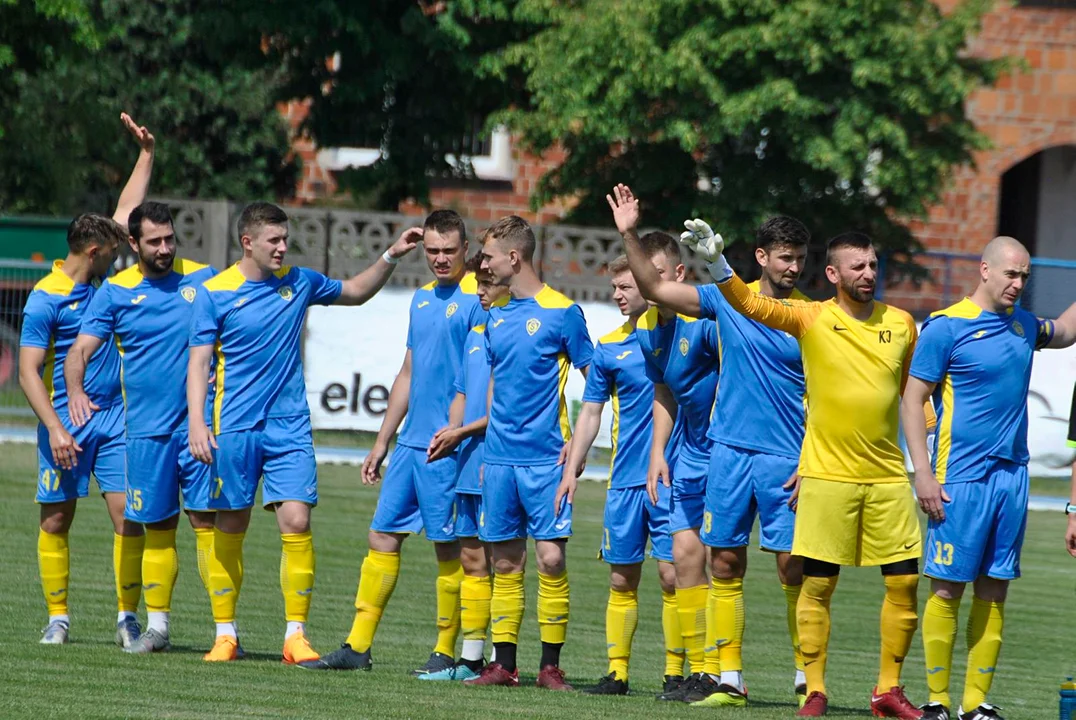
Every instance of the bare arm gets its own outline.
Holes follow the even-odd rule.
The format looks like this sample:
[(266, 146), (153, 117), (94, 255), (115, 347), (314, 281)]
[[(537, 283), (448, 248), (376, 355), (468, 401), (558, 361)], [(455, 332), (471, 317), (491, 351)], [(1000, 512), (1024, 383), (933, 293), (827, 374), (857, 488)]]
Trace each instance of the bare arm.
[(927, 444), (928, 421), (926, 409), (930, 396), (937, 385), (909, 375), (901, 402), (901, 420), (905, 437), (915, 474), (915, 487), (920, 507), (933, 521), (940, 522), (945, 518), (944, 502), (948, 502), (949, 498), (937, 480), (931, 467)]
[(465, 425), (463, 423), (466, 404), (466, 395), (462, 393), (457, 393), (449, 409), (449, 424), (437, 431), (432, 439), (427, 451), (427, 461), (432, 462), (446, 457), (465, 439), (485, 432), (488, 424), (488, 415), (483, 416)]
[(82, 449), (63, 425), (53, 406), (49, 392), (45, 385), (41, 374), (45, 361), (47, 351), (42, 348), (22, 346), (19, 352), (19, 380), (20, 386), (37, 417), (49, 433), (49, 441), (54, 461), (62, 468), (68, 470), (77, 465), (77, 454)]
[(204, 411), (208, 390), (208, 381), (214, 347), (213, 345), (202, 345), (189, 348), (187, 379), (188, 429), (189, 435), (189, 444), (192, 455), (201, 462), (208, 464), (212, 463), (212, 450), (217, 447), (213, 434), (207, 423)]
[(587, 455), (599, 431), (604, 403), (584, 402), (577, 418), (572, 437), (568, 449), (561, 481), (554, 499), (554, 514), (558, 517), (565, 496), (569, 505), (574, 502), (574, 497), (578, 484), (578, 478), (585, 464)]
[(65, 358), (63, 370), (68, 396), (69, 414), (74, 425), (80, 427), (86, 424), (95, 410), (100, 408), (90, 401), (84, 390), (85, 371), (90, 359), (104, 343), (104, 339), (89, 334), (79, 334)]
[(412, 352), (408, 349), (399, 373), (394, 381), (390, 393), (386, 413), (374, 444), (362, 465), (362, 479), (365, 484), (375, 484), (380, 478), (380, 467), (388, 453), (388, 446), (407, 413), (409, 398), (412, 363)]
[[(342, 292), (334, 304), (341, 305), (362, 305), (379, 292), (395, 270), (396, 264), (387, 262), (384, 257), (380, 257), (365, 270), (343, 282)], [(397, 260), (412, 251), (421, 240), (423, 229), (419, 227), (412, 227), (405, 231), (388, 250), (387, 254)]]
[(121, 193), (113, 219), (126, 229), (129, 216), (132, 210), (143, 202), (146, 196), (152, 172), (155, 148), (155, 138), (145, 127), (138, 126), (130, 116), (123, 112), (121, 119), (124, 125), (138, 143), (141, 149), (138, 158), (130, 176)]
[(657, 483), (661, 482), (667, 487), (671, 486), (670, 470), (665, 457), (668, 443), (671, 437), (678, 410), (677, 405), (668, 386), (660, 383), (655, 383), (654, 388), (655, 393), (652, 412), (653, 416), (653, 433), (647, 481), (647, 490), (653, 503), (658, 504)]
[(1056, 320), (1052, 321), (1053, 327), (1053, 336), (1045, 347), (1052, 349), (1056, 349), (1069, 347), (1076, 343), (1076, 303), (1074, 303), (1059, 316)]

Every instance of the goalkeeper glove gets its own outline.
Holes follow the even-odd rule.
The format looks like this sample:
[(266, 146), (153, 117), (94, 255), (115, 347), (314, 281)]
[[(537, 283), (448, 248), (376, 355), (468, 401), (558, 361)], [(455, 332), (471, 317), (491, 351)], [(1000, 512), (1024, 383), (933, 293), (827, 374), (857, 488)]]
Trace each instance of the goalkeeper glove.
[(685, 220), (684, 225), (687, 230), (680, 235), (680, 242), (695, 252), (706, 261), (708, 271), (715, 281), (720, 283), (730, 278), (734, 273), (722, 254), (724, 243), (722, 236), (715, 233), (706, 222), (700, 219)]

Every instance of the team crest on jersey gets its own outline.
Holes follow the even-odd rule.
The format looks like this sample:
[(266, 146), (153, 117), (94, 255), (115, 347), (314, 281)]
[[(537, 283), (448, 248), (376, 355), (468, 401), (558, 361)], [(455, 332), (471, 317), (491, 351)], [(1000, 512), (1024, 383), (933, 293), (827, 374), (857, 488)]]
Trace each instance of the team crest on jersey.
[(278, 289), (277, 293), (284, 301), (289, 301), (293, 298), (294, 294), (293, 287), (286, 285)]
[(452, 317), (458, 309), (458, 304), (454, 302), (446, 307), (445, 317), (448, 318)]
[(526, 330), (529, 335), (533, 336), (539, 329), (541, 325), (540, 321), (534, 318), (532, 318), (526, 321)]
[(192, 287), (186, 287), (181, 290), (181, 297), (189, 303), (193, 303), (196, 296), (196, 288)]
[(1023, 337), (1025, 336), (1025, 331), (1022, 324), (1018, 321), (1014, 321), (1012, 325), (1013, 330), (1018, 336)]
[(681, 338), (679, 345), (679, 349), (682, 355), (686, 357), (688, 353), (689, 349), (689, 341), (685, 338)]

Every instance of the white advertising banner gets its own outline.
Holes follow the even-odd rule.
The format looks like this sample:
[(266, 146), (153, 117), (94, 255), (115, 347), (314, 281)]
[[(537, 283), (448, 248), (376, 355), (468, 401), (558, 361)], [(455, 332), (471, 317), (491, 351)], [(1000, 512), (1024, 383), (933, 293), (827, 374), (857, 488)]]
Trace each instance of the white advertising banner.
[[(405, 354), (409, 304), (412, 291), (398, 288), (386, 288), (363, 307), (313, 307), (308, 314), (304, 352), (305, 374), (313, 425), (317, 429), (343, 429), (377, 431), (386, 410), (389, 391)], [(1076, 378), (1076, 348), (1057, 351), (1043, 351), (1036, 354), (1029, 398), (1029, 442), (1031, 457), (1030, 473), (1034, 476), (1067, 475), (1076, 453), (1066, 442), (1071, 396)], [(593, 341), (622, 324), (623, 319), (614, 304), (581, 303)], [(566, 397), (574, 415), (582, 396), (585, 381), (573, 370), (566, 388)], [(609, 448), (609, 415), (607, 411), (596, 444)]]

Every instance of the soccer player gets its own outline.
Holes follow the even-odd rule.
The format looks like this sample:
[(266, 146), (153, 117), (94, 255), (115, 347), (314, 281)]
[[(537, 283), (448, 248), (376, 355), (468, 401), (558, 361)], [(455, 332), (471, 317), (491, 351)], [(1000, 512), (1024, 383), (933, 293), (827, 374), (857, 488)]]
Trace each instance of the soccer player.
[(120, 360), (115, 343), (110, 338), (87, 363), (85, 392), (100, 411), (92, 421), (79, 428), (72, 422), (63, 366), (96, 290), (113, 265), (120, 243), (125, 241), (127, 216), (143, 199), (151, 176), (154, 154), (154, 136), (123, 113), (121, 120), (140, 146), (140, 153), (112, 219), (91, 213), (80, 215), (67, 227), (68, 256), (54, 263), (51, 273), (37, 283), (24, 308), (19, 361), (19, 383), (38, 419), (38, 487), (36, 500), (40, 505), (38, 556), (42, 585), (49, 616), (41, 644), (62, 644), (68, 641), (70, 618), (67, 604), (71, 564), (68, 537), (78, 499), (88, 496), (91, 471), (106, 502), (114, 529), (113, 556), (118, 609), (116, 643), (127, 649), (141, 635), (136, 615), (142, 585), (141, 565), (144, 537), (141, 526), (124, 518), (124, 413), (120, 388)]
[[(318, 659), (304, 634), (314, 585), (314, 550), (310, 526), (311, 508), (317, 504), (317, 476), (299, 339), (307, 309), (312, 304), (363, 304), (387, 282), (399, 258), (411, 251), (419, 240), (419, 228), (408, 229), (370, 268), (345, 281), (334, 280), (310, 269), (284, 266), (289, 236), (288, 217), (279, 206), (257, 201), (243, 209), (237, 226), (244, 257), (196, 289), (190, 326), (187, 401), (190, 452), (197, 459), (213, 466), (209, 507), (217, 512), (208, 575), (217, 636), (214, 646), (203, 658), (210, 663), (237, 659), (236, 606), (243, 579), (242, 548), (260, 478), (264, 477), (263, 504), (275, 513), (282, 540), (280, 576), (287, 622), (282, 661), (291, 664)], [(210, 429), (206, 422), (205, 410), (211, 362), (216, 376)]]
[(82, 428), (97, 409), (83, 388), (88, 361), (113, 336), (119, 349), (122, 369), (120, 377), (126, 417), (126, 518), (145, 527), (145, 547), (142, 559), (142, 579), (149, 628), (125, 651), (140, 654), (168, 650), (171, 600), (178, 573), (176, 538), (180, 509), (180, 495), (196, 536), (198, 568), (208, 591), (207, 563), (213, 536), (214, 516), (209, 510), (210, 467), (194, 459), (188, 447), (187, 428), (186, 380), (190, 315), (199, 286), (217, 272), (208, 266), (176, 258), (176, 242), (169, 206), (147, 201), (130, 212), (129, 241), (138, 263), (105, 281), (92, 300), (64, 366), (72, 422)]
[[(484, 651), (490, 620), (491, 589), (489, 548), (479, 539), (479, 528), (482, 516), (481, 499), (481, 474), (487, 418), (490, 370), (486, 349), (485, 331), (487, 317), (481, 317), (480, 323), (473, 326), (464, 346), (464, 354), (455, 382), (456, 395), (449, 413), (449, 425), (436, 433), (428, 449), (428, 461), (435, 462), (458, 447), (457, 464), (455, 533), (461, 545), (461, 562), (464, 574), (460, 589), (460, 611), (463, 645), (460, 658), (452, 668), (419, 676), (423, 680), (466, 680), (479, 675), (484, 663)], [(480, 270), (481, 254), (476, 254), (468, 264), (468, 269), (476, 274), (478, 296), (482, 309), (487, 313), (494, 303), (504, 304), (508, 299), (508, 287), (493, 284), (490, 275)]]
[(638, 591), (648, 536), (652, 544), (651, 555), (658, 560), (658, 574), (663, 596), (663, 626), (666, 651), (666, 676), (683, 676), (684, 655), (675, 599), (675, 570), (673, 564), (672, 539), (668, 531), (671, 490), (663, 484), (657, 484), (658, 503), (651, 502), (646, 484), (652, 435), (654, 387), (646, 374), (644, 358), (634, 329), (648, 307), (630, 271), (626, 256), (619, 256), (608, 265), (614, 299), (627, 322), (598, 340), (583, 396), (583, 403), (574, 429), (572, 445), (554, 507), (559, 507), (563, 497), (572, 505), (578, 482), (578, 473), (599, 431), (602, 412), (607, 402), (612, 401), (612, 455), (599, 556), (610, 565), (610, 590), (606, 613), (606, 631), (609, 671), (588, 694), (625, 696), (629, 691), (629, 665), (632, 643), (638, 620)]
[(390, 392), (387, 410), (375, 443), (362, 466), (363, 483), (372, 485), (380, 481), (380, 467), (401, 421), (405, 421), (389, 464), (368, 535), (369, 552), (363, 562), (355, 602), (356, 611), (350, 633), (341, 647), (310, 666), (314, 669), (369, 670), (372, 666), (370, 651), (380, 621), (398, 579), (401, 547), (408, 533), (424, 532), (433, 543), (438, 563), (436, 594), (438, 635), (436, 645), (425, 665), (411, 672), (415, 676), (454, 668), (455, 643), (460, 629), (460, 597), (463, 574), (453, 520), (457, 462), (451, 457), (427, 463), (427, 452), (435, 433), (448, 424), (449, 407), (455, 395), (453, 384), (462, 361), (465, 342), (480, 311), (474, 276), (466, 274), (467, 235), (465, 225), (456, 211), (438, 210), (428, 216), (421, 233), (428, 266), (436, 279), (415, 292), (410, 305), (407, 347), (403, 363)]
[(571, 690), (559, 665), (560, 652), (565, 639), (569, 613), (569, 586), (566, 571), (565, 544), (571, 535), (572, 507), (553, 507), (571, 437), (563, 389), (572, 365), (586, 375), (593, 351), (581, 307), (541, 282), (532, 262), (536, 244), (532, 228), (519, 216), (507, 216), (490, 227), (482, 252), (482, 270), (489, 273), (494, 284), (508, 287), (512, 299), (502, 307), (491, 307), (485, 331), (491, 370), (489, 415), (483, 462), (481, 540), (491, 543), (494, 577), (491, 610), (495, 661), (485, 666), (479, 676), (464, 682), (471, 685), (519, 685), (516, 658), (519, 628), (525, 607), (524, 580), (527, 535), (534, 539), (538, 573), (538, 619), (542, 650), (537, 686), (553, 690)]
[[(807, 697), (796, 623), (796, 607), (802, 584), (802, 559), (791, 555), (795, 517), (788, 505), (789, 491), (784, 487), (796, 471), (803, 437), (805, 384), (799, 346), (789, 334), (767, 327), (734, 311), (713, 285), (695, 287), (668, 281), (655, 271), (635, 231), (638, 221), (638, 205), (625, 185), (618, 200), (608, 197), (645, 297), (686, 314), (716, 320), (721, 349), (720, 395), (708, 433), (713, 443), (706, 486), (706, 506), (702, 539), (712, 550), (707, 647), (719, 649), (720, 688), (698, 704), (705, 706), (744, 706), (748, 699), (742, 673), (742, 643), (744, 631), (743, 581), (747, 563), (747, 546), (755, 516), (760, 516), (761, 548), (775, 553), (779, 578), (786, 597), (787, 617), (796, 664), (794, 688), (801, 703)], [(807, 300), (794, 288), (805, 262), (810, 233), (794, 218), (777, 216), (764, 223), (757, 231), (755, 257), (762, 269), (761, 280), (748, 286), (754, 291), (779, 299)]]
[[(1030, 275), (1031, 261), (1026, 248), (1012, 237), (997, 237), (986, 245), (980, 263), (980, 281), (971, 296), (934, 314), (923, 324), (902, 403), (901, 416), (914, 469), (918, 502), (928, 517), (926, 576), (931, 579), (931, 595), (923, 614), (923, 639), (930, 697), (922, 716), (931, 720), (950, 720), (949, 680), (960, 604), (967, 583), (973, 583), (974, 596), (967, 626), (968, 662), (962, 701), (955, 716), (961, 720), (1000, 720), (998, 709), (986, 702), (1000, 654), (1008, 583), (1020, 575), (1020, 556), (1026, 524), (1029, 487), (1027, 433), (1027, 403), (1034, 351), (1046, 347), (1066, 347), (1076, 342), (1076, 305), (1057, 321), (1042, 320), (1016, 305)], [(932, 463), (928, 455), (923, 405), (931, 396), (939, 410), (939, 424)]]

